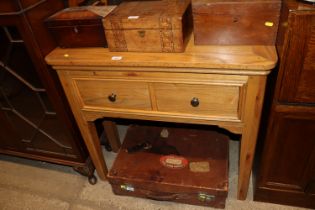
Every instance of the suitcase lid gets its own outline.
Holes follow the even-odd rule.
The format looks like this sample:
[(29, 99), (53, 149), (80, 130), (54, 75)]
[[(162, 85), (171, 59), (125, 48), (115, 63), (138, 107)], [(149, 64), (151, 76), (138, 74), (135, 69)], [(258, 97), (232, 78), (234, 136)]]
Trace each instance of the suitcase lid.
[(45, 20), (45, 24), (50, 27), (59, 26), (64, 26), (83, 25), (102, 24), (101, 20), (106, 16), (113, 10), (114, 10), (116, 6), (85, 6), (81, 7), (73, 7), (62, 10), (49, 17)]
[(159, 28), (180, 29), (181, 27), (182, 17), (185, 12), (190, 4), (190, 0), (155, 0), (151, 1), (129, 1), (121, 3), (114, 11), (103, 20), (106, 31), (108, 29), (120, 30), (125, 29), (161, 29)]
[[(164, 138), (160, 136), (163, 128), (159, 127), (145, 126), (131, 126), (128, 130), (126, 137), (119, 152), (111, 170), (109, 171), (108, 178), (111, 184), (131, 184), (135, 186), (150, 187), (155, 190), (163, 188), (170, 189), (170, 186), (175, 186), (184, 190), (194, 189), (203, 192), (210, 192), (214, 194), (227, 195), (228, 187), (228, 137), (215, 131), (178, 128), (167, 128), (168, 133), (168, 137)], [(141, 151), (133, 153), (128, 153), (126, 149), (145, 141), (152, 142), (152, 149), (145, 151)]]

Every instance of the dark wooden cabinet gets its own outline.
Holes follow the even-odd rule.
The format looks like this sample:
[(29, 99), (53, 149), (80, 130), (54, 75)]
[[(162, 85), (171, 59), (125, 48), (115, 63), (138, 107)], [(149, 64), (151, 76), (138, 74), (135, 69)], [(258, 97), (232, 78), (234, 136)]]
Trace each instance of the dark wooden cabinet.
[(309, 180), (307, 175), (311, 165), (315, 163), (312, 159), (312, 155), (315, 151), (314, 129), (315, 123), (315, 112), (311, 113), (300, 107), (296, 107), (292, 110), (282, 107), (284, 110), (279, 111), (275, 110), (271, 117), (270, 124), (270, 129), (268, 135), (268, 140), (272, 146), (268, 151), (269, 155), (265, 160), (265, 162), (271, 164), (264, 168), (263, 181), (267, 186), (276, 187), (299, 192), (304, 192)]
[(261, 133), (265, 133), (263, 149), (257, 177), (254, 200), (277, 203), (301, 206), (311, 208), (315, 208), (315, 112), (315, 6), (291, 0), (286, 0), (283, 4), (281, 21), (278, 36), (277, 44), (280, 60), (279, 71), (276, 83), (276, 88), (268, 118), (268, 123), (265, 130), (263, 126)]
[(43, 22), (47, 17), (64, 8), (64, 4), (62, 0), (8, 0), (6, 1), (1, 1), (0, 12), (0, 153), (35, 159), (73, 166), (76, 170), (85, 175), (92, 177), (94, 169), (83, 141), (66, 100), (56, 74), (45, 63), (44, 58), (56, 45), (52, 38), (45, 27)]
[(287, 31), (288, 35), (286, 42), (286, 49), (282, 58), (282, 77), (281, 86), (279, 90), (279, 102), (304, 103), (315, 103), (315, 75), (314, 71), (315, 47), (315, 5), (314, 7), (314, 11), (291, 11), (288, 20), (290, 24)]

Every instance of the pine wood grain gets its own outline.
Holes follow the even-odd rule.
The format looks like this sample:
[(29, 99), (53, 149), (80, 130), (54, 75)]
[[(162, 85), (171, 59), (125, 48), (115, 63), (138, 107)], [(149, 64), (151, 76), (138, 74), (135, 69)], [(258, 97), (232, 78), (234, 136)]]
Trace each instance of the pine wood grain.
[[(156, 97), (157, 105), (157, 109), (162, 112), (164, 111), (168, 112), (183, 113), (187, 113), (199, 115), (206, 115), (225, 116), (233, 118), (238, 120), (238, 116), (239, 92), (239, 86), (209, 85), (202, 85), (180, 84), (167, 84), (155, 83), (154, 92)], [(199, 102), (199, 105), (193, 106), (190, 102), (194, 99)]]
[[(151, 106), (148, 87), (148, 84), (141, 82), (129, 82), (118, 80), (94, 79), (76, 79), (74, 80), (80, 99), (82, 99), (83, 107), (88, 106), (93, 107), (104, 108), (108, 107), (113, 108), (123, 108), (143, 110), (151, 110)], [(110, 101), (109, 98), (112, 94), (115, 98), (115, 101)]]
[(254, 157), (256, 144), (257, 140), (258, 130), (260, 122), (261, 111), (264, 97), (266, 80), (266, 77), (262, 76), (250, 76), (248, 82), (247, 97), (244, 106), (245, 106), (244, 119), (244, 126), (241, 141), (241, 146), (239, 166), (238, 192), (238, 199), (245, 200), (247, 196), (247, 194), (252, 166)]
[[(268, 74), (274, 67), (277, 61), (277, 55), (274, 46), (194, 46), (192, 37), (184, 53), (153, 53), (109, 52), (109, 50), (104, 48), (87, 48), (65, 49), (58, 48), (51, 52), (46, 58), (47, 63), (54, 66), (59, 69), (66, 68), (70, 70), (69, 66), (75, 66), (74, 70), (82, 69), (87, 70), (105, 70), (109, 67), (152, 67), (144, 69), (147, 71), (166, 71), (170, 72), (179, 71), (189, 72), (210, 73), (215, 71), (225, 73), (230, 73), (239, 74)], [(121, 60), (112, 60), (116, 57), (121, 57)], [(172, 68), (182, 68), (177, 70)], [(134, 71), (136, 69), (130, 69)]]

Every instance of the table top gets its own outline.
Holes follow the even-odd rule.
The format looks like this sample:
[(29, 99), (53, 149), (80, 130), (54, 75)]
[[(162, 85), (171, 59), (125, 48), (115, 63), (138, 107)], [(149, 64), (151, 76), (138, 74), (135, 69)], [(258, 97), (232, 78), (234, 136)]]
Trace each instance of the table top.
[[(243, 72), (254, 70), (257, 74), (268, 74), (275, 66), (277, 62), (277, 55), (275, 46), (249, 45), (230, 46), (214, 45), (194, 45), (192, 36), (186, 48), (186, 51), (182, 53), (150, 53), (128, 52), (111, 52), (106, 48), (57, 48), (50, 53), (46, 58), (46, 62), (56, 68), (61, 67), (65, 68), (73, 66), (90, 67), (147, 67), (153, 69), (157, 67), (172, 68), (184, 68), (188, 71), (195, 71), (201, 73), (208, 73), (208, 71), (212, 69), (231, 70), (239, 70)], [(85, 70), (93, 70), (93, 68), (85, 68)]]

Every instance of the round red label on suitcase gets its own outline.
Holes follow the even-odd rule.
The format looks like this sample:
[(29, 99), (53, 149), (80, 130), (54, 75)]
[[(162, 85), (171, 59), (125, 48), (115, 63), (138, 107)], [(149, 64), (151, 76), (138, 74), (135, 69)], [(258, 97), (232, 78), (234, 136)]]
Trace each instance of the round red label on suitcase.
[(188, 164), (188, 160), (185, 158), (180, 156), (172, 155), (165, 155), (167, 156), (162, 156), (160, 159), (160, 163), (164, 166), (169, 168), (178, 169), (183, 168)]

